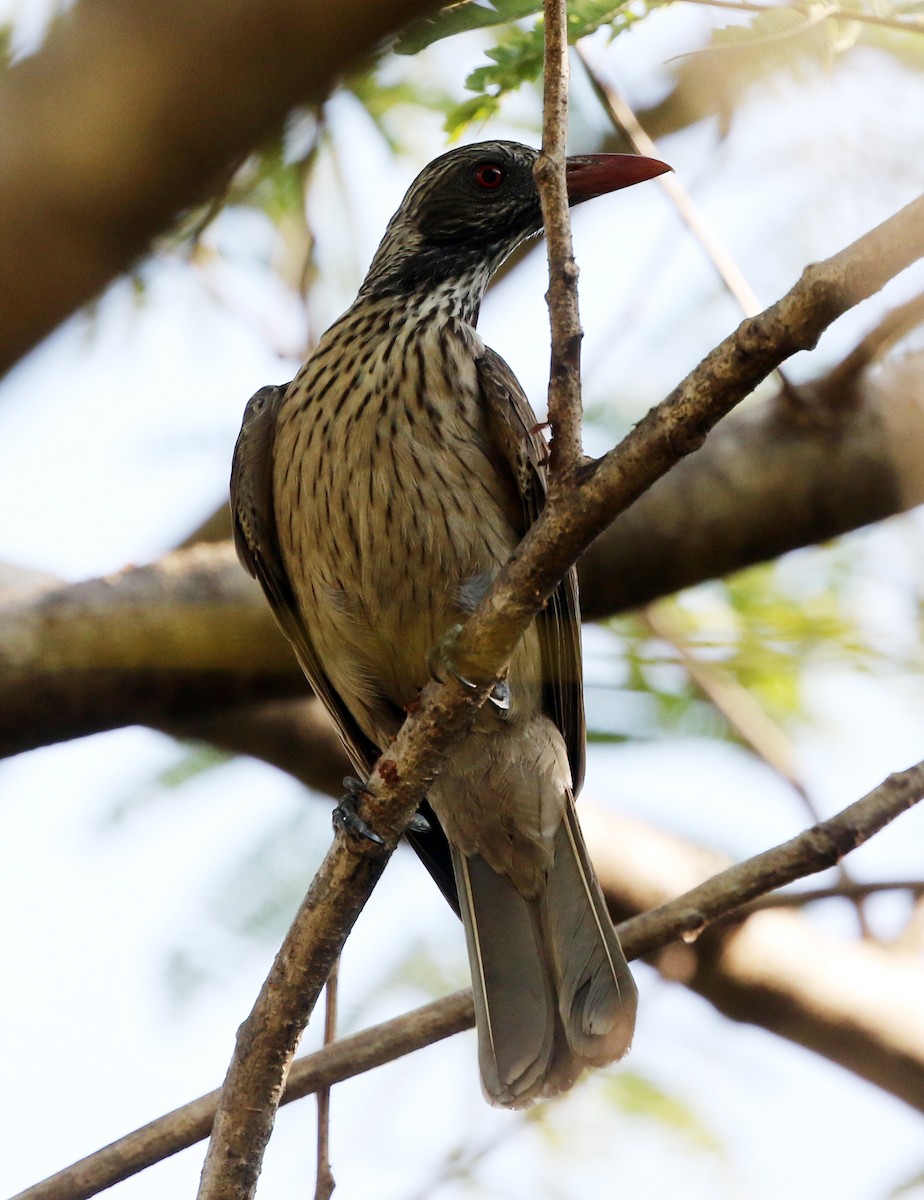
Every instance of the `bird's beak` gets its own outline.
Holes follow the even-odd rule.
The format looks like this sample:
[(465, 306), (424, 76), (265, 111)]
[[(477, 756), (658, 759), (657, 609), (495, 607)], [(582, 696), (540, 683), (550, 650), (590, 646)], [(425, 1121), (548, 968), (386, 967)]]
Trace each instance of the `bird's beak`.
[(597, 154), (569, 157), (566, 161), (566, 182), (569, 202), (572, 206), (601, 195), (609, 193), (661, 175), (673, 169), (660, 160), (637, 155), (615, 154)]

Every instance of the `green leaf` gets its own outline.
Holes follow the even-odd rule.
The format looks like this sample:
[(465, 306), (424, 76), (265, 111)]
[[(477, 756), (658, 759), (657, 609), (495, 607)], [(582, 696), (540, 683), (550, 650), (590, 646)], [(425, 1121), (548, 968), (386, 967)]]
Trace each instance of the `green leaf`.
[(515, 29), (508, 32), (496, 46), (486, 52), (493, 64), (478, 68), (467, 77), (465, 85), (468, 90), (495, 95), (514, 89), (524, 82), (536, 80), (542, 72), (544, 51), (544, 41), (542, 26), (538, 24), (528, 30)]
[[(543, 23), (541, 17), (528, 28), (515, 25), (500, 34), (495, 46), (485, 51), (490, 63), (476, 69), (466, 79), (465, 87), (479, 96), (478, 102), (467, 101), (450, 109), (445, 127), (452, 136), (457, 136), (470, 122), (494, 115), (503, 96), (524, 84), (534, 82), (540, 78), (543, 66), (544, 46)], [(667, 0), (651, 0), (629, 7), (628, 3), (614, 5), (611, 0), (572, 0), (568, 12), (568, 39), (573, 43), (603, 27), (608, 27), (612, 39), (623, 32), (653, 9), (661, 6)], [(509, 20), (516, 15), (517, 5), (511, 5), (503, 10)]]
[(393, 47), (398, 54), (414, 55), (433, 43), (456, 34), (508, 23), (539, 12), (543, 8), (540, 0), (464, 0), (463, 2), (449, 4), (434, 15), (415, 22), (406, 28)]
[(444, 128), (448, 136), (453, 140), (459, 137), (470, 124), (483, 122), (495, 116), (500, 106), (500, 99), (496, 97), (482, 94), (460, 103), (450, 108), (445, 119)]

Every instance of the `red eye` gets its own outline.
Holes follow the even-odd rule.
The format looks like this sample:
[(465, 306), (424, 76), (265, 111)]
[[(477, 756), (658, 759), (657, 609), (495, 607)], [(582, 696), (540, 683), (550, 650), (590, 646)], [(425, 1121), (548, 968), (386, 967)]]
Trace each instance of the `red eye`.
[(474, 168), (474, 181), (482, 188), (486, 190), (494, 190), (501, 186), (505, 179), (505, 171), (495, 163), (484, 162)]

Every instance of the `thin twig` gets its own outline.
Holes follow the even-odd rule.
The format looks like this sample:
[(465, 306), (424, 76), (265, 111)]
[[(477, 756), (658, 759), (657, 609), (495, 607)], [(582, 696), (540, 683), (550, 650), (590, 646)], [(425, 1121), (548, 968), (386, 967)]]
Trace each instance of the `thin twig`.
[(544, 0), (545, 48), (542, 151), (534, 170), (542, 208), (549, 267), (549, 287), (546, 295), (551, 325), (551, 361), (547, 411), (552, 432), (550, 451), (550, 492), (569, 486), (568, 475), (577, 469), (582, 457), (580, 358), (582, 334), (579, 315), (577, 286), (578, 270), (574, 261), (565, 168), (568, 119), (568, 90), (570, 75), (568, 48), (566, 0)]
[[(658, 182), (673, 203), (679, 216), (701, 247), (725, 286), (745, 316), (753, 316), (761, 310), (761, 303), (743, 272), (728, 249), (716, 234), (691, 195), (675, 175), (671, 173), (659, 177)], [(578, 42), (575, 48), (592, 88), (613, 125), (628, 141), (636, 153), (654, 157), (659, 157), (657, 146), (644, 129), (635, 112), (619, 91), (593, 66), (584, 47)], [(775, 372), (783, 392), (791, 402), (798, 402), (797, 393), (782, 369), (778, 367)]]
[[(754, 754), (781, 777), (797, 795), (805, 810), (816, 824), (821, 820), (821, 814), (795, 768), (793, 747), (791, 741), (752, 696), (725, 670), (703, 662), (690, 653), (679, 630), (665, 615), (663, 606), (647, 606), (640, 616), (653, 634), (671, 646), (688, 676), (725, 718)], [(861, 898), (857, 897), (854, 904), (861, 934), (865, 937), (872, 936)], [(837, 867), (842, 886), (846, 889), (854, 882), (846, 865), (838, 862)]]
[[(672, 201), (680, 218), (700, 245), (727, 289), (739, 306), (745, 316), (752, 316), (761, 310), (760, 301), (728, 249), (714, 231), (691, 195), (674, 173), (659, 176), (657, 182)], [(635, 112), (618, 90), (609, 82), (591, 62), (585, 48), (579, 43), (574, 47), (594, 92), (615, 128), (622, 133), (636, 153), (659, 158), (658, 147), (643, 128)]]
[(829, 886), (788, 892), (776, 892), (752, 901), (742, 909), (742, 913), (778, 908), (802, 908), (809, 904), (830, 899), (844, 899), (855, 901), (891, 892), (907, 892), (913, 897), (924, 896), (924, 880), (895, 880), (868, 882), (860, 882), (852, 880)]
[(650, 953), (675, 937), (679, 927), (684, 941), (693, 941), (720, 915), (732, 911), (727, 906), (728, 896), (735, 896), (740, 905), (803, 877), (830, 868), (897, 817), (924, 798), (924, 761), (906, 770), (892, 774), (884, 782), (843, 811), (782, 844), (731, 867), (673, 901), (633, 918), (620, 927), (620, 939), (630, 959)]
[[(287, 1104), (386, 1063), (472, 1027), (474, 1018), (471, 993), (466, 989), (344, 1039), (294, 1062), (280, 1104)], [(15, 1196), (12, 1200), (84, 1200), (207, 1138), (212, 1130), (221, 1090), (216, 1089), (136, 1130)]]
[[(330, 1162), (330, 1105), (331, 1089), (329, 1084), (324, 1084), (317, 1092), (318, 1123), (317, 1134), (317, 1162), (315, 1200), (329, 1200), (335, 1188), (335, 1183)], [(337, 1006), (340, 957), (334, 961), (325, 988), (326, 1002), (324, 1032), (324, 1047), (332, 1045), (336, 1040)]]
[[(628, 959), (650, 954), (679, 939), (694, 940), (708, 924), (744, 908), (766, 892), (830, 867), (924, 797), (924, 762), (890, 777), (851, 806), (786, 843), (725, 870), (694, 889), (648, 913), (633, 917), (617, 926)], [(465, 990), (338, 1042), (295, 1062), (280, 1103), (285, 1104), (472, 1027), (474, 1020), (470, 991)], [(209, 1136), (220, 1092), (214, 1091), (142, 1127), (10, 1199), (15, 1200), (84, 1200)], [(905, 886), (916, 890), (920, 885), (915, 881)], [(879, 885), (879, 890), (901, 885)]]
[[(770, 718), (749, 692), (745, 689), (726, 671), (718, 672), (711, 664), (703, 662), (691, 653), (675, 623), (668, 619), (661, 605), (651, 605), (640, 611), (640, 620), (652, 635), (667, 644), (692, 682), (718, 710), (741, 739), (756, 755), (800, 794), (804, 791), (794, 769), (792, 743)], [(814, 820), (821, 820), (809, 803), (805, 807)]]

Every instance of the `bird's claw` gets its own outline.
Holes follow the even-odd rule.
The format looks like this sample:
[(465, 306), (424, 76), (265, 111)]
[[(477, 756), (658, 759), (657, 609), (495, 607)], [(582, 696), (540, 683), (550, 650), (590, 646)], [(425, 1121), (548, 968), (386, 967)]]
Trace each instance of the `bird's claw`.
[(332, 821), (335, 831), (342, 830), (357, 838), (368, 840), (378, 845), (385, 845), (384, 841), (359, 814), (358, 807), (361, 796), (370, 794), (367, 785), (356, 777), (346, 776), (343, 781), (346, 792), (334, 809), (332, 815)]
[(435, 646), (431, 647), (427, 655), (427, 665), (429, 673), (439, 682), (444, 682), (444, 671), (470, 690), (476, 690), (478, 685), (464, 677), (456, 668), (452, 653), (462, 629), (461, 624), (455, 624), (445, 631)]
[[(427, 653), (427, 669), (438, 683), (445, 683), (443, 672), (455, 679), (472, 692), (479, 686), (465, 677), (457, 668), (452, 653), (462, 629), (462, 625), (451, 625), (438, 642)], [(505, 679), (499, 679), (488, 694), (487, 701), (502, 714), (510, 711), (510, 689)]]
[(407, 827), (408, 832), (419, 834), (426, 834), (431, 832), (432, 827), (429, 821), (422, 815), (418, 811), (411, 819)]
[[(452, 652), (462, 628), (458, 623), (449, 628), (427, 654), (427, 664), (430, 674), (439, 682), (444, 682), (443, 670), (468, 689), (474, 691), (480, 686), (468, 679), (459, 672), (455, 666)], [(506, 679), (497, 679), (488, 696), (488, 702), (501, 713), (507, 713), (510, 707), (510, 691)]]
[(509, 686), (506, 679), (499, 679), (493, 687), (488, 699), (489, 703), (502, 713), (508, 713), (511, 703)]

